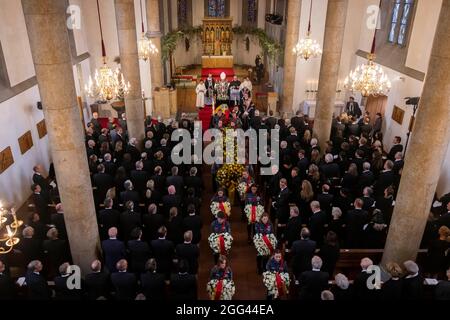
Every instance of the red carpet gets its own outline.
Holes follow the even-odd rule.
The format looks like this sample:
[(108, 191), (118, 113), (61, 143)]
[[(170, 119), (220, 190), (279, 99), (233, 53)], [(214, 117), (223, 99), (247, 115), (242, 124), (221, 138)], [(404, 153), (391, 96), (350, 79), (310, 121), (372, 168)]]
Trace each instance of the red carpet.
[(209, 129), (212, 115), (212, 107), (210, 106), (204, 106), (206, 107), (200, 110), (199, 109), (198, 117), (199, 119), (202, 123), (202, 127), (203, 131), (207, 131), (205, 130)]
[(212, 74), (214, 79), (219, 79), (221, 73), (224, 72), (227, 76), (227, 78), (229, 81), (234, 77), (235, 73), (233, 68), (206, 68), (202, 69), (202, 78), (207, 78), (209, 74)]

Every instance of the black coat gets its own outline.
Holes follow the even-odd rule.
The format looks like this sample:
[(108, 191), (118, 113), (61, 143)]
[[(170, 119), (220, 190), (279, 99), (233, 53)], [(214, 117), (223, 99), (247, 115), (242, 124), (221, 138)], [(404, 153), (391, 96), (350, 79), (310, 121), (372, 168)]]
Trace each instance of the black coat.
[(64, 214), (60, 213), (55, 213), (51, 215), (51, 224), (55, 226), (58, 231), (58, 237), (64, 240), (67, 240), (68, 238), (65, 222), (64, 218)]
[(385, 189), (393, 185), (395, 176), (393, 172), (391, 171), (387, 171), (381, 173), (378, 178), (374, 185), (374, 191), (376, 196), (383, 196), (384, 192)]
[(423, 284), (424, 280), (420, 275), (412, 278), (403, 278), (403, 289), (402, 291), (403, 295), (403, 299), (412, 300), (420, 300), (424, 298), (424, 286)]
[(99, 216), (98, 220), (100, 232), (101, 239), (105, 240), (106, 239), (108, 238), (108, 230), (113, 227), (119, 228), (120, 222), (120, 212), (116, 210), (112, 209), (104, 209), (99, 212)]
[(315, 213), (311, 216), (309, 224), (311, 235), (311, 239), (315, 241), (320, 245), (323, 241), (325, 233), (325, 226), (327, 223), (327, 216), (325, 212), (324, 211), (320, 211)]
[(177, 215), (176, 217), (172, 218), (172, 220), (167, 222), (167, 239), (171, 241), (176, 245), (182, 243), (184, 240), (184, 230), (183, 219), (181, 216)]
[(116, 263), (120, 260), (126, 258), (126, 249), (124, 244), (122, 241), (114, 239), (103, 240), (102, 245), (103, 253), (105, 261), (105, 265), (109, 272), (116, 272)]
[(14, 283), (13, 282), (9, 275), (5, 273), (1, 273), (3, 274), (0, 274), (0, 301), (3, 300), (13, 300), (15, 297)]
[(135, 208), (138, 208), (140, 201), (140, 197), (139, 192), (138, 192), (134, 190), (128, 190), (120, 193), (120, 200), (121, 204), (126, 204), (126, 202), (131, 201), (133, 201)]
[(364, 231), (363, 229), (364, 225), (368, 223), (368, 215), (367, 211), (361, 210), (355, 210), (348, 211), (346, 218), (347, 242), (348, 248), (356, 248), (361, 245), (364, 237)]
[(70, 262), (70, 253), (67, 241), (65, 240), (57, 239), (55, 240), (44, 240), (43, 245), (44, 255), (47, 262), (48, 271), (50, 272), (50, 276), (55, 276), (58, 272), (59, 268), (62, 264), (66, 262)]
[(188, 216), (184, 218), (183, 223), (184, 231), (192, 231), (193, 235), (192, 244), (196, 244), (200, 243), (202, 234), (201, 231), (203, 224), (202, 219), (199, 215), (195, 215), (193, 216)]
[(282, 191), (280, 191), (276, 200), (275, 208), (276, 210), (276, 216), (280, 223), (287, 223), (289, 216), (289, 204), (290, 192), (288, 188), (286, 188)]
[(332, 207), (334, 196), (333, 195), (328, 193), (326, 194), (325, 194), (322, 193), (317, 195), (317, 201), (319, 201), (321, 209), (325, 211), (328, 219), (331, 217)]
[(164, 274), (146, 272), (141, 275), (141, 282), (142, 292), (145, 296), (147, 300), (155, 300), (160, 301), (165, 300), (165, 296), (166, 294), (165, 290), (166, 286)]
[(158, 230), (160, 227), (165, 225), (165, 217), (161, 214), (155, 213), (157, 214), (143, 214), (142, 218), (144, 237), (147, 241), (156, 240), (158, 237)]
[(130, 176), (131, 180), (133, 184), (135, 190), (141, 195), (141, 199), (143, 199), (143, 196), (146, 190), (146, 186), (149, 179), (149, 176), (147, 172), (142, 170), (138, 171), (139, 170), (132, 170)]
[(47, 282), (43, 276), (32, 272), (28, 272), (26, 276), (26, 281), (28, 292), (28, 299), (31, 300), (49, 300), (50, 298), (50, 291), (48, 287)]
[(133, 273), (123, 272), (119, 272), (111, 274), (111, 281), (116, 293), (116, 300), (135, 300), (137, 293), (137, 281), (135, 276)]
[(294, 217), (290, 218), (284, 231), (284, 240), (287, 242), (286, 245), (287, 248), (291, 248), (292, 244), (296, 241), (300, 239), (300, 234), (302, 227), (302, 220), (300, 216), (296, 216), (298, 217)]
[(170, 281), (171, 285), (170, 286), (170, 294), (171, 300), (178, 301), (193, 301), (197, 300), (197, 281), (195, 275), (185, 274), (173, 274)]
[(378, 294), (377, 290), (370, 290), (367, 285), (367, 281), (368, 279), (371, 275), (364, 271), (360, 273), (359, 273), (354, 281), (354, 284), (355, 298), (359, 300), (375, 300)]
[(38, 260), (42, 261), (43, 253), (42, 245), (42, 241), (37, 239), (31, 238), (24, 238), (19, 242), (18, 249), (22, 252), (24, 259), (24, 263), (27, 264), (32, 261), (37, 260)]
[(293, 243), (291, 249), (291, 253), (293, 257), (293, 272), (298, 278), (301, 273), (307, 271), (311, 269), (311, 260), (315, 253), (317, 246), (316, 242), (312, 240), (298, 240)]
[(395, 160), (395, 157), (396, 153), (401, 152), (403, 152), (403, 145), (399, 144), (392, 146), (392, 147), (388, 155), (388, 158), (393, 161)]
[(142, 273), (145, 269), (145, 265), (147, 261), (151, 255), (150, 248), (147, 242), (136, 240), (131, 240), (127, 242), (130, 270), (131, 272), (138, 273)]
[(114, 179), (111, 175), (104, 173), (98, 173), (93, 176), (93, 184), (97, 189), (95, 193), (97, 197), (97, 202), (101, 203), (105, 200), (106, 196), (107, 193), (110, 188), (114, 187)]
[(81, 300), (82, 298), (83, 293), (82, 289), (69, 289), (67, 285), (68, 277), (58, 276), (59, 277), (55, 277), (54, 281), (55, 285), (55, 300), (66, 301), (74, 301)]
[(390, 279), (383, 284), (381, 291), (381, 299), (386, 301), (401, 300), (402, 298), (402, 292), (403, 280), (401, 279), (396, 280)]
[(204, 188), (203, 180), (198, 176), (187, 176), (189, 177), (185, 177), (185, 179), (184, 183), (187, 189), (192, 188), (195, 190), (195, 196), (200, 197), (202, 196), (202, 191)]
[(172, 267), (173, 261), (172, 261), (174, 253), (174, 245), (171, 241), (164, 239), (159, 239), (151, 241), (151, 247), (153, 255), (156, 260), (157, 264), (157, 272), (166, 274), (171, 272)]
[(38, 194), (34, 193), (33, 196), (33, 201), (35, 205), (35, 209), (37, 213), (38, 213), (40, 217), (40, 221), (44, 224), (50, 224), (51, 222), (51, 218), (48, 206), (49, 202), (48, 198), (42, 193)]
[(299, 280), (300, 284), (300, 288), (299, 299), (304, 300), (312, 300), (317, 301), (321, 300), (321, 293), (329, 287), (328, 283), (329, 275), (327, 272), (317, 271), (306, 271), (301, 274)]
[(136, 228), (141, 227), (142, 223), (141, 218), (141, 214), (137, 212), (127, 210), (120, 215), (120, 226), (119, 230), (121, 234), (120, 233), (122, 239), (129, 240), (131, 232)]
[(110, 274), (103, 272), (99, 272), (97, 273), (93, 273), (86, 275), (84, 283), (85, 285), (85, 289), (87, 296), (89, 300), (96, 300), (101, 297), (108, 298), (111, 290)]
[(338, 245), (334, 246), (328, 244), (324, 244), (320, 249), (319, 256), (322, 258), (323, 262), (322, 270), (326, 272), (332, 277), (334, 274), (335, 267), (338, 260), (339, 260), (340, 254), (340, 249)]
[(198, 245), (192, 244), (188, 244), (184, 243), (176, 246), (176, 256), (177, 256), (179, 260), (184, 260), (188, 263), (189, 269), (189, 273), (192, 274), (197, 274), (199, 265), (198, 264), (198, 259), (200, 254)]
[(184, 193), (184, 179), (180, 176), (176, 175), (178, 176), (170, 176), (166, 178), (166, 187), (172, 186), (173, 185), (175, 187), (177, 196), (178, 195), (183, 195)]
[(179, 195), (165, 195), (163, 198), (163, 206), (165, 214), (168, 219), (169, 215), (169, 212), (171, 208), (175, 207), (179, 209), (180, 211), (181, 207), (181, 203), (182, 203), (181, 199)]

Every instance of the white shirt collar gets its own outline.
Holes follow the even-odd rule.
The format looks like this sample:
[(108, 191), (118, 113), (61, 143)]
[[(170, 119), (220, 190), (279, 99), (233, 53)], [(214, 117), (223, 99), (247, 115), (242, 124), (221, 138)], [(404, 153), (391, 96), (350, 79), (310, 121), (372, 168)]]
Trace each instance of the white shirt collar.
[(322, 270), (314, 268), (311, 270), (314, 272), (319, 272)]
[(415, 274), (406, 276), (406, 279), (408, 279), (416, 277), (420, 274), (416, 273)]

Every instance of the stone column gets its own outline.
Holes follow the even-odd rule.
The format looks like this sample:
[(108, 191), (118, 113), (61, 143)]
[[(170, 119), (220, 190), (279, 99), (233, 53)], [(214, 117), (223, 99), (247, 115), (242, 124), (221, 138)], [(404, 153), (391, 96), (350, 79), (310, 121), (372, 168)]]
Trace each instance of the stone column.
[(415, 260), (418, 252), (440, 175), (441, 169), (450, 139), (450, 87), (450, 18), (450, 0), (443, 0), (440, 16), (435, 36), (427, 74), (424, 86), (414, 129), (406, 156), (406, 161), (399, 190), (382, 261), (383, 266), (390, 262), (402, 263), (407, 260)]
[(288, 0), (287, 11), (287, 24), (285, 45), (284, 68), (284, 74), (283, 95), (282, 104), (280, 112), (286, 112), (291, 113), (293, 110), (293, 102), (295, 83), (297, 56), (293, 53), (293, 49), (299, 40), (299, 32), (302, 0)]
[(153, 90), (160, 87), (164, 85), (163, 76), (163, 66), (161, 52), (161, 36), (159, 10), (159, 0), (147, 0), (146, 7), (147, 15), (148, 35), (151, 37), (152, 41), (158, 50), (158, 54), (152, 57), (150, 62), (151, 78), (152, 86)]
[(333, 114), (335, 106), (336, 94), (344, 35), (347, 14), (348, 0), (329, 0), (328, 3), (325, 30), (323, 52), (319, 79), (317, 103), (314, 121), (314, 132), (318, 137), (322, 153), (325, 149), (326, 143), (330, 138)]
[(125, 104), (127, 120), (128, 134), (129, 138), (137, 138), (141, 143), (145, 136), (144, 120), (145, 116), (142, 98), (142, 93), (138, 52), (135, 14), (134, 5), (134, 0), (115, 0), (115, 6), (117, 29), (118, 34), (121, 68), (126, 81), (130, 81), (131, 87), (130, 92), (125, 98)]
[(65, 218), (71, 251), (74, 263), (80, 266), (85, 275), (89, 271), (91, 262), (97, 258), (99, 243), (98, 228), (84, 140), (84, 133), (81, 122), (77, 101), (67, 26), (66, 25), (66, 2), (58, 0), (22, 0), (22, 4), (41, 98), (48, 132), (52, 158), (55, 168), (59, 191), (65, 214)]

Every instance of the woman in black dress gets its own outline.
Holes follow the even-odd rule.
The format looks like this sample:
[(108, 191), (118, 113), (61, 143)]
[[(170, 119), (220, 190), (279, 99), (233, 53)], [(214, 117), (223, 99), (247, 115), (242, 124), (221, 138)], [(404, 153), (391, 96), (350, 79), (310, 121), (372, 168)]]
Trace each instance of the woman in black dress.
[(319, 255), (323, 261), (322, 271), (328, 272), (331, 278), (334, 273), (335, 267), (340, 255), (339, 241), (336, 233), (332, 231), (328, 231), (325, 242), (320, 249)]
[(431, 241), (428, 249), (427, 266), (428, 266), (427, 270), (430, 274), (431, 278), (436, 278), (439, 276), (443, 276), (448, 267), (448, 258), (446, 255), (450, 247), (449, 236), (450, 238), (450, 229), (445, 226), (441, 226), (438, 231), (439, 237)]
[(402, 291), (403, 281), (401, 277), (402, 275), (402, 270), (400, 266), (396, 263), (388, 263), (386, 267), (387, 271), (391, 277), (389, 280), (384, 283), (381, 289), (381, 299), (387, 301), (398, 300), (402, 299)]

